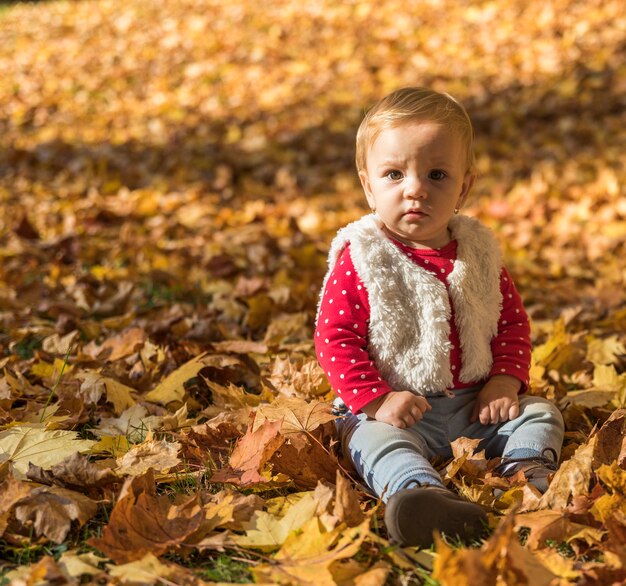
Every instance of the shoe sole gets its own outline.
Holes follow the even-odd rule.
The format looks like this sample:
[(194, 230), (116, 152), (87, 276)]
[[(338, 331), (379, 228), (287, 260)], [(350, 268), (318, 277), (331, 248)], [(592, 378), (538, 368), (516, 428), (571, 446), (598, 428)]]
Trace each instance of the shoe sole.
[(402, 546), (418, 546), (422, 548), (430, 547), (433, 543), (433, 533), (436, 529), (450, 538), (458, 538), (465, 542), (478, 539), (485, 529), (487, 522), (487, 517), (483, 508), (477, 504), (447, 496), (443, 493), (427, 489), (408, 489), (390, 497), (385, 513), (385, 523), (392, 542)]

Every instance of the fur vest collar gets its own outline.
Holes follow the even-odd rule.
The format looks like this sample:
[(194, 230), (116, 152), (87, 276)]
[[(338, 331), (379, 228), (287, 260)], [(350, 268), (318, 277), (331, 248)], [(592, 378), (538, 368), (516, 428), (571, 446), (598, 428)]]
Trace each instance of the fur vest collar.
[(329, 268), (322, 289), (322, 294), (339, 256), (349, 241), (352, 261), (368, 292), (371, 313), (368, 332), (368, 349), (374, 363), (388, 383), (396, 390), (410, 390), (421, 395), (447, 391), (453, 384), (453, 375), (450, 366), (450, 336), (451, 302), (455, 312), (455, 320), (461, 344), (462, 364), (459, 380), (465, 383), (481, 381), (488, 376), (493, 363), (490, 342), (496, 334), (502, 306), (500, 279), (502, 260), (498, 245), (492, 233), (477, 220), (464, 216), (453, 216), (449, 225), (453, 239), (457, 239), (457, 257), (452, 271), (447, 278), (448, 288), (435, 276), (412, 261), (382, 232), (382, 224), (375, 214), (370, 214), (342, 228), (331, 244), (328, 261)]

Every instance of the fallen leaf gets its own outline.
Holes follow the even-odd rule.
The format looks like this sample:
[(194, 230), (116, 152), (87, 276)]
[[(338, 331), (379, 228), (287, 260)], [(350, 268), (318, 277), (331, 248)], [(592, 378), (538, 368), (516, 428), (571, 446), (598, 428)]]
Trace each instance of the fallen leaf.
[(47, 469), (59, 463), (69, 456), (78, 452), (87, 452), (96, 442), (89, 440), (81, 440), (76, 432), (59, 430), (53, 431), (37, 428), (22, 426), (16, 426), (0, 433), (0, 460), (9, 460), (17, 473), (17, 478), (25, 478), (30, 463), (37, 466)]
[(584, 495), (589, 492), (592, 472), (592, 457), (596, 441), (593, 437), (589, 442), (581, 445), (570, 459), (562, 463), (553, 478), (547, 490), (542, 497), (539, 503), (539, 508), (558, 509), (566, 508), (570, 499), (577, 496)]
[(143, 474), (151, 468), (158, 472), (166, 473), (177, 466), (181, 461), (178, 455), (181, 445), (177, 442), (169, 442), (165, 440), (147, 440), (135, 446), (121, 457), (117, 459), (117, 467), (114, 471), (119, 475), (124, 476), (139, 476)]
[(291, 533), (303, 527), (303, 525), (313, 518), (317, 510), (318, 503), (311, 492), (304, 494), (300, 500), (291, 506), (281, 518), (265, 511), (256, 511), (249, 522), (243, 525), (246, 531), (245, 535), (232, 537), (240, 547), (251, 547), (268, 551), (274, 550), (281, 546)]
[(0, 485), (0, 538), (4, 533), (14, 506), (32, 493), (34, 487), (31, 483), (23, 482), (14, 478), (13, 476), (8, 476)]
[(105, 527), (101, 537), (91, 538), (88, 543), (119, 564), (142, 559), (147, 554), (160, 555), (184, 542), (191, 535), (199, 530), (205, 518), (204, 512), (199, 502), (199, 494), (187, 497), (179, 504), (172, 504), (166, 495), (157, 496), (153, 475), (150, 471), (142, 476), (133, 477), (123, 490), (119, 499), (111, 512), (108, 523)]
[(27, 532), (31, 526), (36, 536), (43, 536), (58, 544), (65, 540), (70, 530), (73, 521), (77, 521), (79, 526), (83, 525), (97, 513), (98, 505), (95, 501), (77, 492), (58, 487), (41, 487), (33, 490), (31, 494), (15, 505), (14, 512), (16, 518)]

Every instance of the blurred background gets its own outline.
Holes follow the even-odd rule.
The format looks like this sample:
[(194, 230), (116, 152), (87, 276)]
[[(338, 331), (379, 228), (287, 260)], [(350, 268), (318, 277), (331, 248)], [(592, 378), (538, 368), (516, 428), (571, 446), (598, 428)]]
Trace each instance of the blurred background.
[(355, 131), (366, 109), (384, 94), (403, 85), (424, 85), (454, 94), (467, 107), (476, 129), (479, 177), (468, 212), (495, 228), (534, 322), (556, 319), (566, 310), (588, 325), (612, 316), (613, 324), (623, 323), (625, 262), (626, 11), (621, 0), (359, 1), (139, 0), (91, 0), (80, 2), (11, 3), (0, 5), (0, 303), (4, 350), (33, 327), (65, 334), (79, 325), (85, 342), (142, 317), (194, 315), (194, 324), (180, 331), (201, 343), (238, 337), (267, 338), (269, 325), (280, 318), (298, 342), (307, 340), (330, 239), (338, 228), (367, 211), (353, 164)]

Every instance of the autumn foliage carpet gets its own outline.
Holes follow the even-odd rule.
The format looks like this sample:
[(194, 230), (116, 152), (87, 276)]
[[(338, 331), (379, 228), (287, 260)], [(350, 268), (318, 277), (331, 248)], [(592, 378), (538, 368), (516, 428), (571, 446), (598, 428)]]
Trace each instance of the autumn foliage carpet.
[[(0, 5), (0, 584), (201, 584), (214, 581), (292, 584), (592, 585), (623, 584), (626, 579), (626, 250), (626, 16), (622, 0), (374, 1), (95, 0)], [(383, 508), (352, 482), (353, 472), (338, 460), (327, 383), (314, 358), (311, 329), (329, 241), (336, 229), (366, 211), (352, 165), (354, 132), (365, 108), (388, 91), (411, 83), (451, 92), (465, 103), (476, 126), (479, 180), (468, 212), (494, 227), (533, 321), (532, 393), (547, 397), (561, 407), (568, 427), (560, 468), (543, 497), (518, 477), (504, 483), (471, 441), (456, 441), (454, 460), (436, 463), (451, 488), (489, 508), (491, 537), (469, 548), (439, 539), (430, 553), (390, 547), (380, 520)]]

